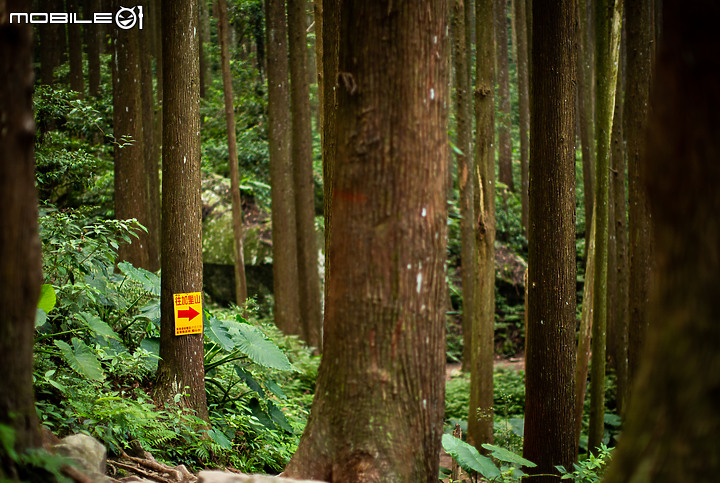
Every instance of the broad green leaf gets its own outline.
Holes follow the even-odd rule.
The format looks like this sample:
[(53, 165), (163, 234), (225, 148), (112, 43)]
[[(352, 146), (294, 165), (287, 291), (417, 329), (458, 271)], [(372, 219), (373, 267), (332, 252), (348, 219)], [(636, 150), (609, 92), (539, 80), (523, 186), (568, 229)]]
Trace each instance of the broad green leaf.
[(103, 337), (115, 339), (120, 340), (119, 336), (110, 326), (95, 315), (85, 312), (81, 312), (79, 315), (88, 327), (96, 334)]
[(291, 433), (293, 430), (292, 426), (290, 425), (281, 409), (276, 406), (275, 404), (270, 401), (267, 401), (270, 416), (275, 423), (281, 428)]
[(42, 309), (37, 307), (36, 311), (35, 328), (38, 328), (44, 326), (47, 321), (47, 316), (46, 312)]
[(296, 369), (291, 365), (286, 356), (275, 343), (265, 338), (264, 334), (254, 326), (242, 323), (233, 323), (230, 329), (230, 333), (237, 344), (236, 346), (253, 361), (258, 364), (265, 367), (286, 371), (295, 371)]
[(450, 434), (444, 434), (442, 437), (442, 446), (449, 455), (454, 458), (463, 469), (467, 471), (473, 471), (481, 474), (484, 478), (491, 479), (498, 477), (501, 473), (497, 467), (490, 458), (480, 455), (476, 448), (455, 437)]
[(45, 312), (45, 314), (49, 314), (54, 307), (57, 301), (55, 292), (54, 287), (50, 284), (41, 284), (40, 296), (38, 302), (37, 307)]
[(491, 452), (491, 456), (501, 461), (511, 463), (517, 464), (522, 466), (531, 467), (535, 467), (536, 464), (504, 448), (490, 444), (483, 444), (482, 447)]
[(118, 267), (122, 273), (128, 277), (128, 278), (141, 284), (144, 290), (156, 296), (160, 296), (161, 284), (160, 277), (154, 273), (141, 268), (137, 268), (127, 262), (119, 262)]
[(218, 430), (210, 429), (206, 431), (209, 437), (216, 443), (224, 449), (228, 450), (232, 448), (232, 443), (225, 435), (225, 434)]
[(239, 378), (243, 380), (248, 386), (248, 387), (254, 391), (262, 397), (265, 398), (265, 393), (261, 386), (249, 372), (240, 367), (236, 365), (235, 370)]
[(224, 351), (230, 352), (236, 348), (236, 343), (230, 335), (230, 325), (227, 321), (222, 321), (213, 317), (207, 317), (207, 324), (204, 332), (211, 341), (223, 348)]
[(152, 372), (154, 372), (157, 370), (159, 358), (159, 338), (149, 338), (145, 337), (140, 343), (140, 347), (148, 352), (150, 356), (143, 359), (143, 364), (146, 368)]
[(73, 347), (63, 341), (59, 340), (54, 341), (55, 345), (60, 349), (63, 356), (66, 361), (71, 368), (80, 374), (93, 380), (99, 381), (103, 381), (105, 377), (104, 373), (98, 360), (92, 349), (79, 339), (72, 338)]

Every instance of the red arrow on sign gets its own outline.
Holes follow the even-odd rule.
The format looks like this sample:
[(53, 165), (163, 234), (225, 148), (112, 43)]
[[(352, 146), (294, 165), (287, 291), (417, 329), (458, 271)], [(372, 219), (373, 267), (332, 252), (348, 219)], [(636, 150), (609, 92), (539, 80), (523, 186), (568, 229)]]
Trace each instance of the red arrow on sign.
[(186, 310), (179, 310), (178, 313), (178, 317), (181, 318), (186, 318), (190, 321), (191, 321), (198, 315), (200, 313), (191, 306)]

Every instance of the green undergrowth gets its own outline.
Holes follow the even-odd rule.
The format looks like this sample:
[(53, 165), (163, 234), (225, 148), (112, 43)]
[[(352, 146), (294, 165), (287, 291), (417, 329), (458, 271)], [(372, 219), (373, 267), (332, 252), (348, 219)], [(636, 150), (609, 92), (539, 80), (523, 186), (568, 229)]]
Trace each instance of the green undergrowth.
[(86, 431), (104, 443), (112, 456), (139, 445), (167, 464), (185, 464), (191, 468), (230, 466), (249, 472), (279, 473), (294, 451), (307, 417), (318, 366), (317, 357), (294, 337), (284, 336), (267, 321), (258, 318), (252, 304), (245, 309), (204, 309), (206, 382), (210, 419), (209, 426), (188, 411), (180, 409), (183, 394), (177, 394), (174, 401), (161, 405), (152, 400), (153, 379), (158, 360), (160, 304), (160, 276), (123, 262), (116, 264), (117, 247), (134, 239), (136, 231), (144, 229), (135, 221), (99, 220), (86, 213), (45, 207), (40, 214), (40, 230), (43, 246), (45, 279), (36, 321), (34, 381), (40, 422), (59, 436)]

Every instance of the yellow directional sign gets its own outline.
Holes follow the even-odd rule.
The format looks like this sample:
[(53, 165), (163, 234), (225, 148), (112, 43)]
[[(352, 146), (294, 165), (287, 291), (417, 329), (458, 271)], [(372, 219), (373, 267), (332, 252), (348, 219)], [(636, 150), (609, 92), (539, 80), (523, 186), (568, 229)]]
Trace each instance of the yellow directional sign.
[(203, 330), (202, 305), (202, 299), (201, 292), (196, 292), (192, 293), (188, 293), (174, 294), (175, 335), (201, 334)]

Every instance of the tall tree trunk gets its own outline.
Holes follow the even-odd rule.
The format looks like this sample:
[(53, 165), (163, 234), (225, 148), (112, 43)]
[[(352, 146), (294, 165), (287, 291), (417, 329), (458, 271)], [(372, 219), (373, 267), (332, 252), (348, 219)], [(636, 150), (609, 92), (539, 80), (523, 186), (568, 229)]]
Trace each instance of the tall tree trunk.
[(472, 327), (474, 302), (475, 260), (475, 223), (473, 193), (473, 184), (474, 168), (471, 150), (472, 122), (471, 113), (472, 101), (470, 88), (470, 49), (468, 45), (466, 6), (470, 7), (470, 0), (454, 0), (453, 5), (453, 55), (455, 78), (456, 143), (460, 152), (456, 153), (457, 163), (457, 174), (461, 219), (460, 224), (461, 244), (462, 282), (463, 305), (462, 326), (464, 340), (462, 362), (463, 371), (469, 371), (471, 366)]
[(494, 243), (495, 239), (495, 155), (493, 147), (495, 134), (494, 115), (495, 50), (494, 39), (494, 0), (476, 0), (476, 27), (477, 43), (475, 101), (476, 138), (475, 145), (474, 197), (476, 249), (474, 257), (476, 261), (475, 286), (471, 343), (472, 350), (468, 426), (468, 441), (481, 449), (481, 444), (493, 442), (493, 357), (494, 353), (495, 273)]
[(448, 78), (446, 53), (447, 3), (426, 0), (389, 8), (385, 2), (342, 2), (337, 125), (337, 153), (329, 253), (333, 269), (329, 277), (323, 355), (311, 414), (300, 445), (286, 470), (287, 476), (320, 479), (331, 482), (390, 481), (437, 482), (443, 406), (446, 214), (446, 174)]
[[(153, 80), (151, 51), (149, 47), (153, 33), (151, 28), (145, 28), (139, 32), (140, 40), (142, 47), (140, 54), (142, 111), (143, 139), (143, 148), (147, 181), (148, 218), (146, 227), (148, 231), (147, 241), (148, 245), (148, 269), (154, 272), (160, 269), (160, 234), (161, 228), (159, 162), (160, 152), (160, 139), (155, 132), (155, 99), (153, 89)], [(149, 16), (150, 2), (146, 1), (144, 7), (145, 15)]]
[(589, 366), (591, 346), (591, 336), (593, 315), (594, 283), (595, 232), (596, 228), (594, 219), (590, 227), (589, 244), (586, 248), (586, 268), (581, 311), (581, 317), (579, 330), (575, 374), (575, 454), (578, 455), (587, 385), (587, 379)]
[[(102, 40), (101, 31), (96, 25), (84, 28), (85, 43), (87, 47), (88, 63), (88, 91), (89, 97), (98, 97), (100, 92), (101, 73), (100, 58), (100, 52)], [(86, 0), (85, 5), (84, 14), (85, 18), (92, 18), (95, 12), (99, 12), (101, 8), (101, 0)]]
[[(148, 199), (147, 176), (143, 144), (144, 139), (143, 128), (139, 34), (139, 29), (124, 30), (118, 28), (113, 30), (114, 39), (113, 80), (113, 113), (115, 144), (114, 156), (115, 160), (114, 186), (115, 190), (115, 218), (120, 219), (136, 218), (143, 226), (147, 226), (150, 218)], [(149, 235), (140, 229), (131, 243), (121, 245), (118, 259), (127, 261), (138, 267), (149, 268)], [(112, 3), (117, 7), (119, 2)]]
[(186, 394), (180, 401), (181, 406), (194, 410), (199, 418), (207, 420), (208, 416), (204, 377), (203, 334), (175, 335), (174, 294), (202, 292), (201, 206), (199, 80), (199, 41), (196, 32), (198, 28), (197, 1), (180, 2), (164, 0), (162, 7), (162, 51), (164, 59), (164, 80), (163, 153), (162, 228), (161, 323), (160, 360), (156, 377), (155, 399), (162, 402), (170, 400), (177, 394)]
[[(33, 380), (33, 345), (35, 315), (42, 277), (41, 253), (37, 221), (37, 198), (35, 185), (33, 149), (35, 132), (32, 108), (33, 75), (32, 56), (32, 31), (28, 24), (8, 24), (8, 12), (21, 12), (27, 9), (26, 1), (8, 0), (0, 5), (0, 83), (3, 87), (0, 91), (0, 204), (3, 208), (5, 226), (0, 234), (0, 302), (3, 312), (0, 322), (0, 366), (4, 375), (0, 394), (0, 423), (15, 429), (15, 449), (20, 455), (28, 448), (39, 446), (41, 442), (40, 428), (34, 403)], [(11, 469), (13, 462), (6, 455), (4, 450), (0, 450), (0, 478), (17, 478)]]
[(285, 18), (285, 0), (265, 0), (265, 10), (267, 41), (268, 112), (269, 122), (270, 164), (272, 210), (271, 218), (272, 222), (274, 294), (275, 304), (274, 308), (275, 324), (285, 333), (300, 334), (296, 222), (296, 211), (292, 168), (290, 155), (291, 139), (290, 101), (288, 83), (288, 63), (287, 30)]
[(720, 121), (717, 115), (720, 104), (720, 59), (717, 54), (720, 49), (717, 21), (720, 17), (720, 3), (706, 0), (685, 1), (663, 0), (664, 27), (651, 96), (646, 152), (641, 156), (653, 227), (657, 265), (648, 313), (650, 324), (627, 414), (625, 429), (604, 482), (646, 482), (711, 481), (720, 471), (720, 416), (717, 400), (720, 389), (720, 355), (717, 344), (720, 339), (720, 275), (720, 190)]
[(636, 377), (640, 363), (640, 357), (647, 327), (647, 312), (654, 256), (653, 255), (652, 226), (645, 187), (645, 164), (640, 163), (644, 156), (649, 94), (652, 68), (651, 46), (654, 40), (652, 31), (653, 19), (652, 6), (645, 0), (628, 0), (627, 25), (627, 88), (624, 119), (628, 161), (629, 231), (629, 311), (628, 334), (628, 378), (631, 382)]
[(200, 86), (200, 97), (204, 99), (206, 98), (207, 87), (209, 80), (208, 53), (208, 47), (210, 34), (209, 23), (209, 6), (207, 0), (198, 0), (199, 30), (198, 29), (200, 46), (199, 51)]
[(530, 122), (529, 99), (528, 56), (527, 19), (526, 4), (525, 0), (515, 0), (515, 25), (517, 52), (518, 90), (519, 112), (520, 158), (521, 168), (521, 217), (523, 229), (527, 237), (528, 221), (528, 194), (529, 172), (529, 130)]
[[(627, 382), (627, 331), (628, 309), (627, 217), (627, 207), (625, 185), (627, 163), (625, 157), (622, 128), (623, 94), (625, 84), (623, 80), (625, 67), (622, 60), (625, 42), (621, 41), (621, 48), (618, 77), (615, 96), (616, 96), (612, 135), (612, 148), (610, 177), (611, 209), (612, 215), (610, 221), (614, 242), (612, 250), (614, 265), (612, 269), (614, 303), (608, 303), (608, 360), (616, 376), (617, 395), (616, 400), (619, 412), (623, 411)], [(611, 276), (610, 266), (607, 273)]]
[[(576, 40), (576, 0), (565, 0), (557, 2), (533, 2), (533, 21), (542, 26), (533, 30), (531, 101), (531, 151), (529, 196), (530, 200), (529, 225), (528, 305), (526, 335), (526, 391), (524, 456), (538, 465), (532, 473), (548, 475), (556, 473), (555, 465), (570, 467), (575, 458), (575, 430), (574, 411), (576, 273), (575, 264), (575, 110)], [(558, 481), (555, 476), (536, 476), (533, 481)]]
[(235, 302), (240, 307), (244, 307), (247, 297), (247, 287), (245, 269), (243, 243), (244, 235), (243, 231), (242, 208), (239, 184), (239, 171), (237, 149), (233, 89), (230, 68), (230, 44), (226, 0), (218, 0), (217, 4), (218, 26), (218, 33), (221, 51), (221, 67), (222, 71), (225, 106), (225, 112), (229, 157), (228, 162), (230, 171), (231, 187), (233, 234), (234, 270), (235, 278)]
[(578, 63), (578, 101), (579, 130), (582, 154), (585, 228), (585, 239), (586, 245), (585, 256), (587, 260), (587, 248), (590, 244), (590, 231), (595, 201), (595, 173), (596, 157), (595, 134), (595, 82), (594, 24), (593, 19), (595, 18), (591, 1), (589, 6), (588, 0), (579, 0), (578, 13), (579, 36)]
[(317, 243), (315, 228), (314, 182), (312, 164), (312, 121), (307, 66), (307, 43), (306, 0), (288, 0), (288, 24), (290, 60), (292, 123), (292, 147), (291, 151), (294, 182), (296, 217), (298, 281), (300, 305), (301, 335), (308, 345), (321, 349), (322, 319)]
[(496, 0), (495, 9), (495, 34), (496, 52), (498, 95), (498, 149), (499, 181), (507, 186), (509, 190), (514, 191), (512, 167), (512, 148), (510, 134), (511, 126), (509, 75), (508, 31), (507, 18), (507, 0)]
[[(69, 49), (70, 71), (70, 89), (78, 93), (78, 98), (83, 99), (85, 95), (83, 69), (83, 50), (82, 33), (80, 25), (76, 23), (72, 23), (67, 25), (69, 41), (68, 44)], [(79, 14), (78, 0), (67, 0), (66, 4), (68, 12)], [(93, 25), (87, 26), (83, 28), (93, 28)]]
[[(55, 81), (55, 70), (60, 63), (60, 57), (61, 53), (60, 48), (61, 44), (60, 39), (60, 34), (64, 35), (64, 30), (60, 31), (65, 26), (61, 24), (48, 24), (38, 28), (40, 40), (40, 80), (44, 85), (53, 86)], [(51, 12), (59, 12), (64, 10), (57, 0), (53, 0), (44, 7)]]
[(590, 421), (588, 447), (593, 453), (602, 442), (604, 431), (604, 397), (607, 319), (607, 303), (609, 206), (610, 202), (609, 193), (610, 148), (620, 43), (620, 26), (622, 15), (622, 0), (600, 0), (596, 5), (596, 76), (597, 80), (596, 121), (597, 168), (596, 175), (596, 201), (594, 217), (597, 217), (596, 224), (594, 298), (593, 323), (592, 332), (591, 394)]

